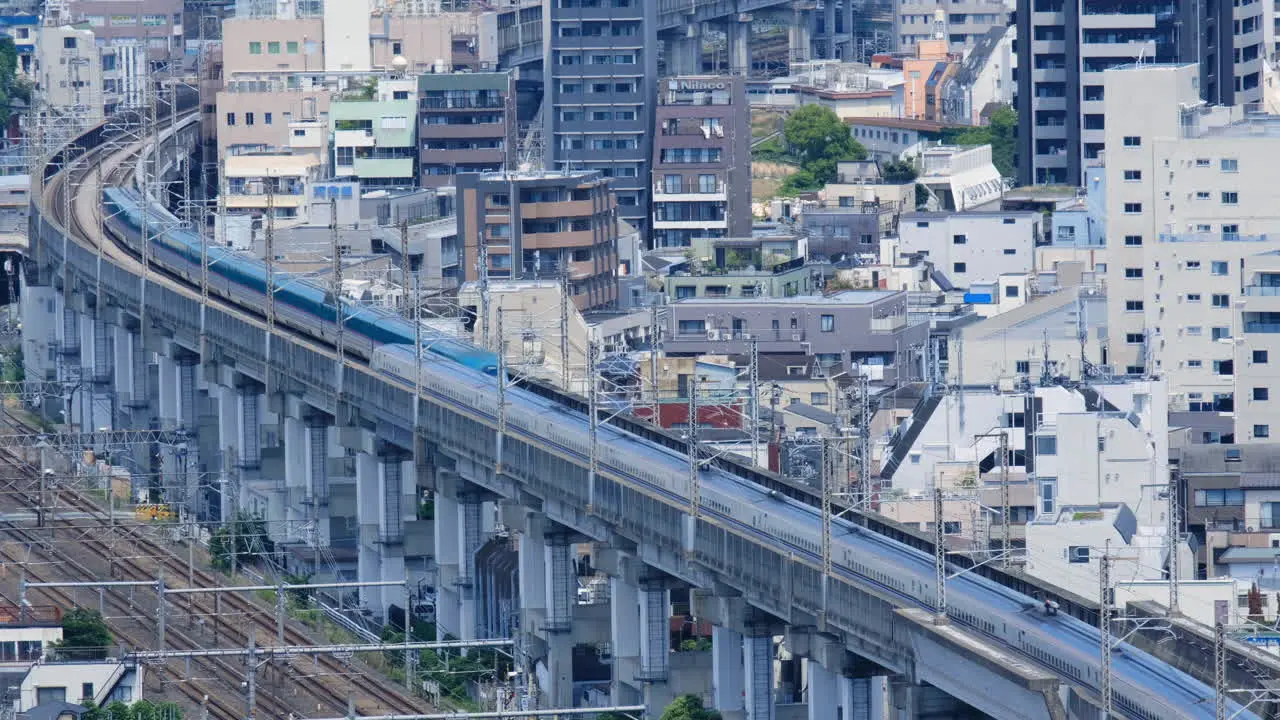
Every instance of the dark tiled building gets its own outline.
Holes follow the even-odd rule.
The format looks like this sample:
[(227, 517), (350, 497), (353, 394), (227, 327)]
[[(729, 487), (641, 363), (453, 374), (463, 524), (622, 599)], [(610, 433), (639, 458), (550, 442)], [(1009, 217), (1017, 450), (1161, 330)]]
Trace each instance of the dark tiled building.
[(685, 76), (666, 79), (659, 83), (655, 126), (653, 168), (653, 247), (684, 247), (695, 237), (746, 237), (751, 234), (750, 115), (747, 109), (744, 78), (725, 76)]

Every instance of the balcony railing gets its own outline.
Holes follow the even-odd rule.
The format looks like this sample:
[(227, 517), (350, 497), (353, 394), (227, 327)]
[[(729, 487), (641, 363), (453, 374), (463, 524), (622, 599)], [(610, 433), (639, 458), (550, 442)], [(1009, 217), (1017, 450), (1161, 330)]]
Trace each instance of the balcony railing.
[(727, 192), (727, 183), (719, 183), (709, 189), (701, 185), (688, 187), (675, 187), (669, 186), (663, 183), (658, 183), (654, 185), (654, 191), (655, 195), (676, 195), (723, 194)]
[(1245, 294), (1249, 296), (1280, 296), (1280, 286), (1266, 285), (1253, 285), (1245, 287)]

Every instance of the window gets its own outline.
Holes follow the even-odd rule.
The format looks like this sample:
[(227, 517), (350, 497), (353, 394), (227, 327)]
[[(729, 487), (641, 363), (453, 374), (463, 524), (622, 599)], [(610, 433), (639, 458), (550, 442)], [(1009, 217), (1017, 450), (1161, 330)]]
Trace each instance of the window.
[(264, 113), (263, 121), (265, 125), (273, 125), (273, 113), (269, 112)]
[(1005, 297), (1014, 298), (1019, 297), (1019, 287), (1015, 285), (1010, 285), (1005, 287)]
[(1186, 297), (1187, 302), (1192, 303), (1200, 303), (1202, 296), (1198, 293), (1188, 293)]
[(1125, 246), (1131, 247), (1142, 246), (1143, 244), (1143, 240), (1141, 235), (1125, 235), (1124, 242)]
[(1233, 191), (1223, 191), (1221, 194), (1221, 202), (1225, 205), (1238, 205), (1238, 193)]
[(273, 55), (277, 55), (281, 53), (281, 43), (278, 41), (269, 41), (268, 44), (268, 53)]
[(1252, 362), (1256, 364), (1268, 364), (1268, 350), (1252, 350)]
[(1186, 362), (1188, 368), (1195, 369), (1202, 368), (1202, 360), (1196, 359), (1191, 359)]
[(1035, 439), (1035, 446), (1036, 454), (1048, 456), (1057, 454), (1057, 440), (1056, 436), (1037, 436)]
[(953, 235), (953, 244), (958, 245), (962, 245), (966, 244), (967, 240), (966, 235), (962, 234)]
[(1190, 260), (1185, 262), (1184, 268), (1188, 270), (1199, 270), (1201, 267), (1201, 261), (1192, 261)]
[(680, 334), (699, 334), (705, 332), (705, 320), (680, 320), (678, 327)]
[(1124, 170), (1124, 180), (1130, 182), (1137, 181), (1141, 181), (1142, 174), (1140, 170)]
[(1233, 376), (1233, 360), (1215, 360), (1213, 363), (1214, 374), (1221, 376)]
[[(1254, 438), (1269, 438), (1269, 425), (1265, 424), (1255, 424), (1253, 427), (1253, 434)], [(1265, 523), (1264, 522), (1264, 527), (1268, 527)], [(1269, 527), (1274, 527), (1273, 525)]]
[(1215, 341), (1230, 338), (1230, 329), (1227, 327), (1213, 327), (1211, 330), (1211, 338)]
[(1041, 478), (1039, 481), (1039, 510), (1041, 514), (1049, 514), (1053, 513), (1055, 509), (1056, 489), (1056, 478)]
[(1128, 279), (1141, 279), (1143, 276), (1143, 268), (1137, 267), (1129, 267), (1125, 269), (1125, 277)]
[(236, 126), (236, 117), (235, 113), (230, 112), (226, 114), (226, 124), (229, 126)]
[(1213, 261), (1211, 264), (1211, 274), (1218, 276), (1226, 276), (1229, 272), (1229, 267), (1227, 261)]
[(1230, 304), (1230, 299), (1228, 294), (1212, 294), (1212, 306), (1215, 308), (1228, 308)]
[(1087, 546), (1068, 546), (1068, 562), (1074, 564), (1087, 564), (1090, 559), (1090, 548)]
[(1245, 499), (1244, 490), (1228, 488), (1224, 489), (1194, 490), (1194, 504), (1199, 507), (1240, 506), (1244, 505)]
[(1195, 167), (1210, 167), (1210, 160), (1207, 158), (1197, 158), (1195, 161)]
[(1202, 335), (1202, 326), (1187, 326), (1186, 330), (1186, 334), (1190, 336), (1198, 336)]
[(1123, 141), (1123, 145), (1126, 147), (1141, 147), (1141, 140), (1140, 136), (1124, 136)]
[(1124, 213), (1129, 214), (1140, 214), (1142, 211), (1142, 203), (1134, 202), (1124, 203)]
[(829, 394), (826, 392), (810, 392), (810, 404), (816, 406), (824, 406), (829, 404)]
[(1207, 191), (1196, 191), (1196, 199), (1201, 200), (1208, 200), (1210, 197), (1210, 193)]
[(252, 41), (249, 44), (249, 53), (252, 55), (258, 55), (262, 54), (262, 42)]
[(80, 696), (82, 700), (92, 700), (94, 697), (94, 683), (90, 682), (84, 682), (82, 685), (81, 694)]
[(1127, 312), (1140, 312), (1144, 311), (1144, 301), (1140, 300), (1128, 300), (1125, 304), (1125, 308)]
[(255, 114), (252, 112), (245, 112), (245, 126), (253, 126), (255, 123)]
[(287, 53), (292, 54), (299, 54), (299, 43), (296, 41), (288, 41), (286, 44), (286, 49)]
[(1220, 161), (1220, 168), (1222, 172), (1234, 173), (1238, 171), (1238, 160), (1234, 158), (1222, 158)]
[(1020, 360), (1015, 362), (1015, 372), (1019, 374), (1030, 374), (1030, 361), (1024, 360)]
[(1252, 400), (1262, 402), (1269, 400), (1269, 388), (1265, 387), (1256, 387), (1252, 389)]
[(1017, 254), (1017, 250), (1014, 248), (1003, 248), (1003, 254), (1007, 256), (1012, 256)]
[(835, 324), (834, 319), (834, 315), (824, 314), (820, 318), (820, 328), (821, 332), (834, 332), (834, 328)]
[(1144, 333), (1126, 333), (1126, 343), (1131, 344), (1142, 344), (1144, 341)]
[(967, 270), (967, 266), (965, 262), (954, 262), (953, 265), (953, 271), (957, 273), (965, 273)]

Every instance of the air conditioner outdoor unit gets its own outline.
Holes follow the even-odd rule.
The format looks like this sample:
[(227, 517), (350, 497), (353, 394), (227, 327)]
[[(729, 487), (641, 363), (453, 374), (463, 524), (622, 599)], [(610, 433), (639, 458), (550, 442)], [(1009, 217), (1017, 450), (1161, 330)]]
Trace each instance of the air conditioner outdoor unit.
[(791, 338), (792, 341), (796, 342), (800, 341), (801, 337), (802, 336), (798, 333), (792, 333)]

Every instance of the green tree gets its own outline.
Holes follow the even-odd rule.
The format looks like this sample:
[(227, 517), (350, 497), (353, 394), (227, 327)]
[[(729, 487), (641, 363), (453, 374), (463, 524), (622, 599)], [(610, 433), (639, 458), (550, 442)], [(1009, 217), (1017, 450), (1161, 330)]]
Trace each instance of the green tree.
[(273, 550), (273, 544), (268, 535), (262, 517), (240, 512), (233, 521), (225, 523), (217, 528), (211, 536), (209, 546), (214, 566), (220, 569), (229, 569), (231, 565), (231, 553), (235, 552), (237, 564), (253, 560), (265, 554), (270, 554)]
[(69, 611), (63, 616), (61, 625), (63, 637), (57, 646), (65, 659), (92, 660), (105, 658), (109, 649), (114, 646), (114, 639), (100, 613), (94, 610), (76, 608)]
[(665, 709), (661, 716), (660, 720), (720, 720), (720, 713), (704, 708), (702, 701), (699, 697), (692, 695), (685, 695), (678, 698)]
[(90, 711), (81, 716), (81, 720), (182, 720), (183, 716), (181, 707), (175, 703), (169, 702), (155, 702), (147, 700), (140, 700), (130, 705), (117, 701), (101, 708), (90, 707)]
[(865, 158), (865, 149), (853, 138), (849, 128), (830, 108), (818, 105), (805, 105), (787, 117), (784, 127), (784, 135), (794, 155), (804, 167), (817, 160), (859, 160)]
[(962, 130), (945, 132), (943, 136), (944, 141), (957, 145), (968, 146), (987, 144), (992, 145), (992, 159), (995, 166), (1004, 177), (1013, 177), (1016, 172), (1016, 132), (1018, 121), (1016, 112), (1010, 106), (1002, 106), (992, 113), (987, 126), (967, 128)]
[(912, 182), (919, 176), (914, 164), (908, 161), (891, 161), (884, 163), (881, 167), (881, 175), (886, 182), (899, 184), (903, 184)]
[(16, 101), (30, 101), (31, 87), (29, 82), (17, 76), (17, 55), (16, 48), (13, 38), (3, 34), (0, 38), (0, 124), (7, 124), (13, 111), (13, 106)]

